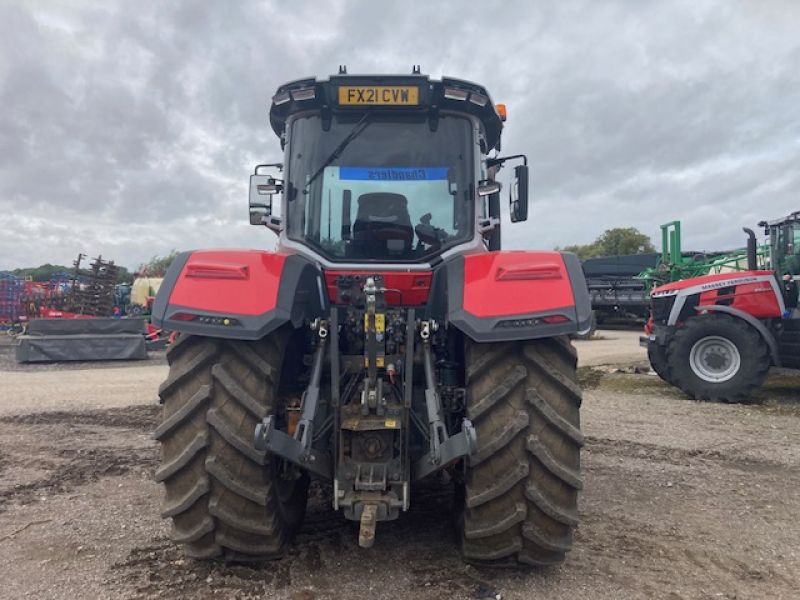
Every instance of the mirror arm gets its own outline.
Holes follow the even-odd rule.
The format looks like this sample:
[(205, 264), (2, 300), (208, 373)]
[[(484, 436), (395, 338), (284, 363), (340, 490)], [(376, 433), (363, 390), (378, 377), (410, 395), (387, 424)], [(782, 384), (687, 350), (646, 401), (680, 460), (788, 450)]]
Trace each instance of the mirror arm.
[(264, 216), (262, 219), (262, 223), (269, 229), (276, 233), (276, 235), (279, 235), (283, 229), (282, 219), (279, 217), (273, 216)]
[(492, 233), (496, 229), (500, 227), (500, 220), (496, 217), (490, 217), (485, 219), (480, 219), (478, 222), (478, 231), (484, 238), (488, 238)]
[(503, 157), (487, 158), (486, 161), (487, 167), (490, 168), (496, 166), (502, 166), (506, 162), (510, 160), (518, 159), (522, 159), (523, 165), (528, 166), (528, 161), (527, 156), (523, 154), (519, 154), (515, 155), (511, 155)]
[(276, 168), (282, 172), (284, 167), (283, 163), (269, 163), (265, 164), (260, 164), (256, 165), (254, 170), (254, 174), (259, 174), (259, 169), (264, 168)]

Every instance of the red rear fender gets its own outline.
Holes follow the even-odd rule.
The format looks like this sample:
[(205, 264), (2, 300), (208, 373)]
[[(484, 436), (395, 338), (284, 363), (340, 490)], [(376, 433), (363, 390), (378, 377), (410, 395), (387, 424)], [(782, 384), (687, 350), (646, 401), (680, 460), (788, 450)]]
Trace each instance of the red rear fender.
[[(582, 269), (575, 254), (547, 251), (500, 251), (457, 257), (443, 266), (447, 282), (447, 319), (476, 341), (496, 341), (541, 338), (587, 331), (591, 324), (591, 305)], [(443, 287), (440, 275), (438, 288)]]
[(165, 277), (153, 307), (153, 323), (164, 329), (211, 336), (244, 339), (258, 339), (291, 320), (297, 327), (303, 319), (319, 315), (325, 302), (320, 271), (301, 256), (251, 250), (208, 250), (183, 253), (176, 258)]

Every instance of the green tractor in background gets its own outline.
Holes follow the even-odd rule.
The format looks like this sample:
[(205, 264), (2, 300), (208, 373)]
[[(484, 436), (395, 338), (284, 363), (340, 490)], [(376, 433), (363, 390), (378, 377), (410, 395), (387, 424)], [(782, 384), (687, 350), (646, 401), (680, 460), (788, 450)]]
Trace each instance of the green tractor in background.
[(765, 234), (769, 236), (769, 241), (766, 246), (769, 259), (765, 266), (774, 270), (780, 275), (791, 274), (795, 280), (800, 273), (800, 211), (796, 211), (785, 217), (771, 222), (761, 221), (758, 225), (764, 228)]

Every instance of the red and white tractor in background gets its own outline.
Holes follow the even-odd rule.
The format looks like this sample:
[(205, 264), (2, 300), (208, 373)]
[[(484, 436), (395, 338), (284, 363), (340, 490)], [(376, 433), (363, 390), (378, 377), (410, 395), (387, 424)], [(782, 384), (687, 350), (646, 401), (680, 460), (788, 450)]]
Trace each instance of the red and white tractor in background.
[(755, 234), (748, 228), (747, 270), (709, 275), (682, 280), (657, 287), (651, 293), (651, 317), (646, 326), (646, 335), (640, 339), (646, 347), (652, 368), (661, 378), (696, 399), (743, 403), (761, 385), (771, 366), (800, 369), (800, 318), (796, 278), (800, 272), (800, 211), (771, 222), (761, 222), (769, 239), (762, 252), (758, 252)]

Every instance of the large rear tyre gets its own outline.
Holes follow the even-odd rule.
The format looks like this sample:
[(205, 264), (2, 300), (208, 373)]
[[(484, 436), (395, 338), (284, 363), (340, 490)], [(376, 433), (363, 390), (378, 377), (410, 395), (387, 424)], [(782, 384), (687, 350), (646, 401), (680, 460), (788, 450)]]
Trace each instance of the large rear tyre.
[(748, 402), (753, 391), (761, 385), (769, 370), (771, 362), (769, 348), (759, 333), (744, 321), (725, 314), (707, 314), (688, 319), (674, 334), (667, 347), (667, 357), (669, 372), (674, 384), (694, 399), (735, 403)]
[(181, 335), (166, 354), (170, 365), (169, 375), (159, 391), (163, 406), (163, 420), (153, 434), (162, 446), (162, 462), (155, 479), (164, 484), (165, 494), (162, 516), (173, 521), (172, 539), (182, 546), (187, 556), (200, 559), (223, 557), (229, 560), (262, 560), (279, 556), (294, 530), (303, 520), (309, 479), (285, 468), (281, 462), (253, 448), (253, 430), (263, 417), (275, 412), (282, 368), (289, 341), (289, 331), (281, 330), (256, 343)]
[(574, 529), (578, 522), (577, 497), (582, 485), (580, 470), (580, 449), (583, 444), (579, 414), (581, 394), (576, 375), (577, 356), (569, 340), (565, 337), (532, 341), (480, 344), (468, 341), (466, 349), (467, 413), (477, 430), (478, 453), (470, 459), (466, 475), (461, 533), (462, 553), (466, 561), (492, 566), (553, 565), (563, 561), (572, 544)]

